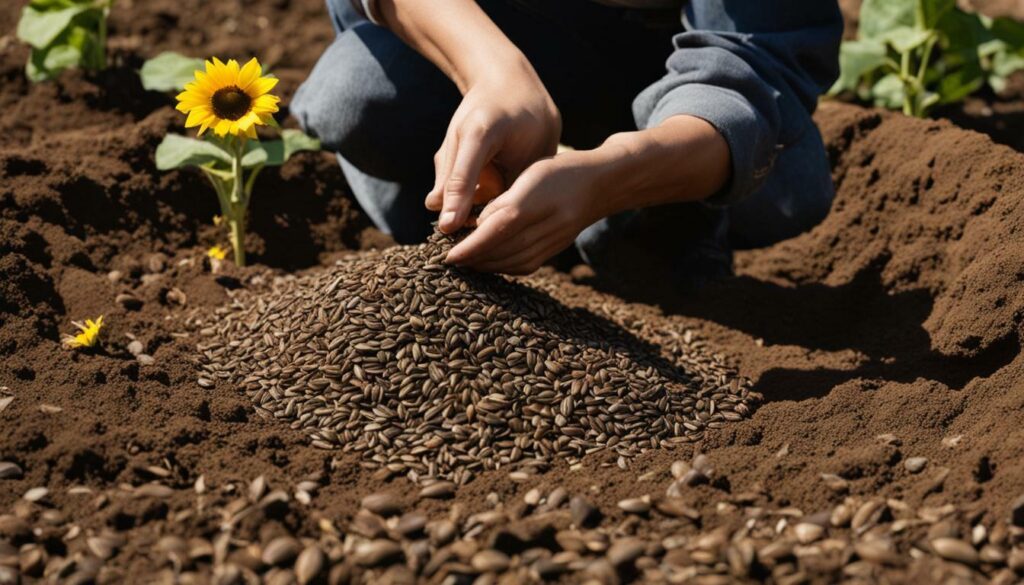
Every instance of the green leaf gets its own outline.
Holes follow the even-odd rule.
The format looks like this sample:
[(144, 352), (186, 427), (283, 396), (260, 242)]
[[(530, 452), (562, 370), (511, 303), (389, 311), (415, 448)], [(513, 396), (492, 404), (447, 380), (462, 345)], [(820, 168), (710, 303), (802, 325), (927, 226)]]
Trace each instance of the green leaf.
[(204, 70), (205, 66), (202, 59), (188, 57), (175, 52), (168, 51), (146, 61), (140, 71), (140, 75), (143, 87), (147, 90), (156, 91), (163, 91), (182, 90), (186, 84), (192, 81), (197, 70)]
[(81, 5), (64, 8), (58, 10), (42, 11), (37, 9), (32, 5), (24, 7), (17, 29), (17, 37), (37, 49), (45, 48), (55, 41), (71, 24), (75, 17), (89, 10), (88, 6)]
[(243, 159), (243, 166), (250, 167), (261, 164), (267, 166), (279, 166), (285, 163), (296, 153), (302, 151), (318, 151), (321, 147), (320, 142), (298, 130), (292, 129), (282, 130), (282, 139), (255, 143), (250, 143), (251, 147)]
[(982, 88), (987, 80), (978, 60), (974, 59), (953, 71), (947, 72), (940, 79), (936, 90), (940, 103), (946, 104), (958, 102)]
[(944, 16), (955, 8), (956, 4), (956, 0), (917, 0), (918, 4), (917, 25), (923, 29), (934, 29), (939, 22)]
[(899, 109), (903, 107), (904, 99), (904, 85), (897, 74), (892, 73), (883, 77), (871, 87), (871, 95), (876, 106), (883, 107), (890, 109)]
[(885, 65), (887, 53), (885, 45), (881, 42), (874, 40), (857, 40), (842, 42), (839, 59), (840, 63), (840, 76), (830, 91), (833, 95), (843, 91), (853, 91), (860, 85), (862, 77)]
[(231, 164), (232, 158), (229, 153), (213, 143), (179, 135), (168, 134), (158, 147), (155, 155), (156, 165), (159, 170), (168, 170), (180, 168), (187, 166), (201, 166), (213, 163), (222, 163)]
[(863, 39), (879, 38), (892, 29), (902, 26), (915, 27), (915, 0), (864, 0), (861, 6), (859, 22), (859, 36)]
[(923, 46), (935, 34), (930, 30), (922, 30), (910, 27), (898, 27), (889, 31), (882, 36), (882, 40), (892, 46), (894, 50), (900, 53), (906, 53)]

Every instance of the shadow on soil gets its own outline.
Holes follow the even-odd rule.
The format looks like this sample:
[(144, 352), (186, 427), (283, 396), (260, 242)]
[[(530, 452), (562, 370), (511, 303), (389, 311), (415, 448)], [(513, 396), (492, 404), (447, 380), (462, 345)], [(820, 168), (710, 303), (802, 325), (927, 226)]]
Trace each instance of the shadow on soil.
[(927, 290), (893, 293), (883, 288), (877, 270), (866, 270), (849, 283), (839, 286), (829, 286), (817, 283), (783, 286), (742, 275), (710, 286), (695, 295), (667, 299), (664, 292), (627, 297), (658, 305), (667, 313), (708, 320), (760, 339), (770, 345), (793, 345), (813, 350), (830, 351), (852, 350), (867, 356), (867, 360), (856, 368), (800, 370), (785, 368), (768, 369), (753, 388), (764, 395), (766, 400), (801, 400), (824, 396), (841, 383), (858, 378), (906, 382), (929, 378), (958, 391), (976, 377), (987, 377), (1012, 361), (1020, 350), (1020, 341), (1014, 335), (991, 345), (974, 358), (949, 357), (933, 350), (930, 337), (923, 325), (932, 311), (933, 299)]

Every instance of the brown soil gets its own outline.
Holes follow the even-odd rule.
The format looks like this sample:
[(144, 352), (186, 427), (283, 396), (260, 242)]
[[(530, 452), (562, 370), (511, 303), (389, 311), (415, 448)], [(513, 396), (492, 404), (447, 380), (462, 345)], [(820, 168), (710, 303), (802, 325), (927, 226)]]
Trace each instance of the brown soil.
[[(0, 458), (25, 468), (24, 479), (0, 481), (0, 512), (7, 511), (32, 486), (50, 487), (50, 501), (86, 529), (115, 528), (141, 535), (167, 521), (168, 510), (189, 506), (185, 500), (153, 505), (126, 498), (96, 510), (89, 499), (65, 493), (72, 484), (101, 489), (147, 481), (146, 466), (171, 468), (170, 486), (187, 487), (201, 475), (214, 486), (264, 475), (276, 484), (290, 485), (312, 474), (324, 477), (316, 508), (335, 520), (351, 518), (361, 497), (385, 485), (353, 459), (310, 448), (300, 433), (253, 416), (249, 401), (224, 387), (204, 391), (194, 383), (195, 320), (228, 300), (224, 288), (252, 285), (284, 271), (315, 270), (339, 254), (383, 241), (358, 213), (329, 154), (302, 154), (275, 173), (267, 172), (253, 199), (252, 268), (212, 274), (202, 251), (218, 239), (210, 223), (215, 203), (208, 186), (195, 173), (158, 173), (151, 156), (162, 135), (181, 124), (167, 96), (143, 92), (130, 69), (166, 47), (240, 57), (257, 52), (273, 63), (288, 96), (332, 34), (319, 0), (208, 3), (201, 0), (138, 1), (115, 19), (112, 33), (121, 65), (97, 78), (70, 72), (54, 83), (30, 86), (20, 73), (26, 51), (8, 44), (0, 59), (0, 387), (16, 398), (0, 415)], [(738, 276), (688, 299), (661, 300), (665, 312), (698, 331), (751, 378), (767, 402), (750, 419), (710, 433), (700, 445), (725, 481), (690, 489), (686, 497), (704, 513), (706, 527), (737, 521), (715, 515), (715, 503), (741, 492), (757, 491), (775, 506), (793, 505), (814, 513), (842, 499), (822, 486), (821, 472), (837, 473), (851, 481), (851, 493), (901, 498), (914, 505), (956, 504), (961, 522), (1004, 520), (1024, 481), (1024, 358), (1019, 354), (1024, 316), (1024, 156), (944, 121), (921, 121), (840, 104), (825, 104), (816, 116), (829, 148), (838, 194), (829, 218), (809, 233), (771, 248), (738, 255)], [(648, 454), (626, 471), (601, 467), (599, 457), (574, 472), (559, 468), (540, 477), (534, 485), (592, 492), (603, 510), (615, 517), (615, 501), (638, 492), (637, 475), (657, 471), (650, 491), (664, 490), (670, 461), (691, 455), (681, 449)], [(101, 314), (109, 325), (103, 350), (73, 353), (60, 347), (59, 337), (74, 321)], [(460, 490), (457, 500), (470, 510), (484, 508), (486, 494), (521, 495), (524, 487), (493, 471)], [(147, 539), (138, 538), (111, 561), (130, 576), (151, 570)], [(563, 274), (562, 296), (594, 307), (609, 300)], [(130, 335), (142, 341), (155, 364), (142, 366), (126, 350)], [(921, 455), (931, 460), (925, 474), (909, 475), (901, 460)], [(292, 531), (313, 532), (317, 519), (313, 515), (286, 519)], [(13, 31), (16, 9), (6, 5), (0, 12), (0, 31)], [(114, 300), (123, 291), (142, 302), (126, 308)], [(175, 287), (188, 296), (184, 307), (167, 297)], [(406, 479), (390, 479), (391, 490), (409, 493)], [(899, 445), (878, 441), (882, 433), (894, 433)], [(960, 436), (959, 444), (947, 448), (942, 440)], [(655, 309), (636, 306), (638, 317)]]

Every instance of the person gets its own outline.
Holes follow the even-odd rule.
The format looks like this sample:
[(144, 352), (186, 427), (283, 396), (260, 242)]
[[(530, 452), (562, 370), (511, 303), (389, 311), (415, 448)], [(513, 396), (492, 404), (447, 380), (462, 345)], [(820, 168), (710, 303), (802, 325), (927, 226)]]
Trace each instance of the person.
[[(305, 130), (336, 152), (350, 189), (372, 220), (399, 243), (419, 242), (431, 232), (434, 219), (442, 232), (474, 228), (448, 255), (446, 262), (483, 271), (526, 275), (572, 244), (600, 277), (637, 283), (658, 281), (689, 289), (731, 272), (732, 250), (765, 246), (798, 235), (822, 221), (830, 207), (834, 192), (824, 145), (811, 116), (819, 98), (838, 76), (838, 50), (844, 24), (835, 0), (391, 0), (327, 0), (337, 34), (294, 97), (291, 110)], [(480, 179), (496, 173), (501, 188), (487, 192)]]

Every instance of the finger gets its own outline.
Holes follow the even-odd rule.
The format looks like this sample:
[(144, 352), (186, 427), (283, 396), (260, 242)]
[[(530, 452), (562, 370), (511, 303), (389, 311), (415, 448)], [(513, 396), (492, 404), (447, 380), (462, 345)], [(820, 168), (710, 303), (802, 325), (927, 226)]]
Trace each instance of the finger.
[(514, 256), (489, 262), (475, 264), (470, 267), (482, 272), (492, 272), (513, 275), (526, 275), (535, 271), (546, 261), (558, 253), (565, 247), (558, 238), (553, 235), (544, 241), (538, 242)]
[(425, 201), (427, 208), (433, 211), (440, 211), (442, 207), (443, 197), (443, 187), (447, 177), (451, 164), (452, 153), (455, 146), (456, 138), (454, 128), (454, 122), (447, 132), (441, 146), (435, 155), (434, 159), (435, 173), (435, 179), (434, 184)]
[(463, 225), (471, 210), (482, 167), (492, 153), (487, 151), (487, 144), (480, 134), (470, 134), (460, 138), (454, 154), (452, 167), (443, 187), (443, 204), (438, 226), (443, 232), (450, 233), (458, 229)]
[(503, 212), (496, 212), (489, 217), (487, 221), (478, 221), (478, 226), (464, 239), (451, 250), (446, 258), (446, 263), (459, 265), (472, 262), (475, 257), (484, 253), (495, 244), (513, 236), (526, 226), (521, 223), (520, 216), (512, 208), (503, 208)]
[(514, 233), (510, 233), (502, 240), (489, 242), (487, 247), (470, 259), (467, 265), (474, 266), (489, 263), (505, 261), (510, 258), (519, 256), (523, 251), (536, 246), (552, 231), (554, 226), (549, 222), (544, 222), (533, 224), (524, 223), (525, 228)]

